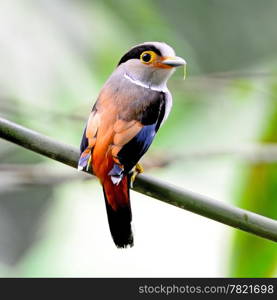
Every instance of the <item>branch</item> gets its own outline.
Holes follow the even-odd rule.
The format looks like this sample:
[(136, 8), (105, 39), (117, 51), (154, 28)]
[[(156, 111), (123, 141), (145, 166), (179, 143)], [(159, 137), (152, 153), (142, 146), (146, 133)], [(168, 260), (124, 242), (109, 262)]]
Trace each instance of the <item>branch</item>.
[[(134, 190), (160, 200), (167, 203), (203, 216), (219, 222), (268, 239), (277, 242), (277, 221), (225, 203), (217, 201), (202, 195), (181, 189), (175, 186), (154, 178), (147, 175), (139, 175), (134, 184)], [(0, 118), (0, 137), (28, 149), (45, 156), (63, 163), (72, 167), (77, 168), (79, 156), (79, 151), (77, 148), (58, 142), (51, 138), (13, 123), (4, 119)]]

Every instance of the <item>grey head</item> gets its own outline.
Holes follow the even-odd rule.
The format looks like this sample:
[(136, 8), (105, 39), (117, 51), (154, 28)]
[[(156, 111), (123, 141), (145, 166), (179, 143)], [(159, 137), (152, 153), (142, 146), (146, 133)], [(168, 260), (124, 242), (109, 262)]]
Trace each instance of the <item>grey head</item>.
[(141, 44), (140, 44), (133, 47), (121, 58), (114, 73), (117, 76), (124, 76), (135, 83), (156, 90), (162, 90), (166, 88), (167, 81), (174, 71), (176, 67), (185, 65), (186, 64), (185, 60), (175, 55), (175, 52), (172, 47), (162, 42), (146, 42)]

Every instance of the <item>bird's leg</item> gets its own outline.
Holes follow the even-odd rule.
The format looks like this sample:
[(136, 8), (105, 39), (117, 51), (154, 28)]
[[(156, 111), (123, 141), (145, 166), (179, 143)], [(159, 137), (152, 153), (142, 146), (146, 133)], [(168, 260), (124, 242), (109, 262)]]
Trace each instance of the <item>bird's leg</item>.
[(133, 188), (133, 184), (138, 174), (143, 173), (144, 171), (143, 167), (138, 163), (135, 166), (134, 171), (133, 169), (132, 174), (130, 180), (130, 187)]
[(143, 173), (144, 171), (144, 169), (141, 164), (137, 163), (135, 167), (135, 171), (139, 174), (139, 173)]

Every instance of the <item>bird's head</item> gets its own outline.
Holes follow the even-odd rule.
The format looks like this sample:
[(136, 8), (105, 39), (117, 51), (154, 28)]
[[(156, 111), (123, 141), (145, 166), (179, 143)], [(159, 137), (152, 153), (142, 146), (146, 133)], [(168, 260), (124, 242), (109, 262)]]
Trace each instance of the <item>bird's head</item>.
[(120, 60), (118, 64), (117, 69), (124, 72), (128, 76), (135, 81), (140, 82), (145, 85), (151, 87), (161, 87), (165, 86), (167, 81), (172, 74), (176, 67), (186, 65), (185, 60), (175, 55), (175, 51), (170, 46), (165, 43), (159, 42), (146, 42), (135, 46), (128, 51)]

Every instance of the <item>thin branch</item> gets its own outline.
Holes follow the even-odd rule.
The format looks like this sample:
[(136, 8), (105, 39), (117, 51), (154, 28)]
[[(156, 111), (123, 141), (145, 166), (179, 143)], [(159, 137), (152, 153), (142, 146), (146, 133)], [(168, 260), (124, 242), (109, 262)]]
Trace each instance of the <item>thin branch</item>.
[[(277, 144), (258, 144), (235, 147), (199, 149), (195, 150), (189, 150), (182, 153), (155, 152), (147, 155), (142, 161), (143, 167), (145, 171), (155, 168), (163, 168), (178, 162), (184, 163), (188, 161), (192, 161), (197, 160), (198, 162), (202, 160), (221, 157), (222, 156), (233, 156), (238, 159), (242, 159), (244, 162), (254, 164), (272, 164), (277, 162)], [(1, 163), (4, 159), (5, 155), (11, 157), (11, 151), (16, 152), (14, 147), (9, 146), (11, 149), (5, 151), (4, 153), (0, 153), (0, 178), (1, 178), (11, 186), (19, 185), (50, 184), (60, 184), (68, 181), (77, 180), (91, 180), (91, 176), (85, 172), (78, 173), (73, 170), (70, 172), (65, 168), (61, 168), (58, 170), (50, 168), (44, 164), (9, 164)]]
[[(214, 220), (256, 235), (277, 242), (277, 221), (236, 207), (210, 198), (202, 195), (181, 189), (175, 186), (154, 178), (147, 175), (139, 175), (134, 184), (134, 190), (160, 200), (167, 203)], [(51, 138), (38, 133), (1, 118), (0, 119), (0, 137), (33, 151), (70, 166), (76, 168), (79, 157), (79, 152), (77, 148), (58, 142)]]

